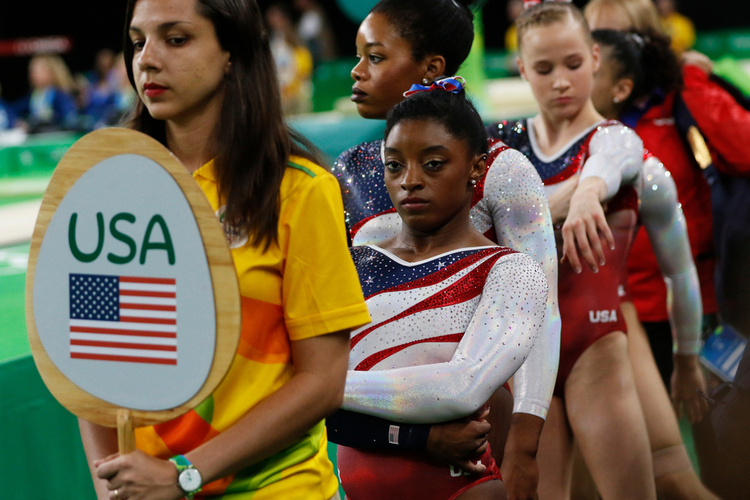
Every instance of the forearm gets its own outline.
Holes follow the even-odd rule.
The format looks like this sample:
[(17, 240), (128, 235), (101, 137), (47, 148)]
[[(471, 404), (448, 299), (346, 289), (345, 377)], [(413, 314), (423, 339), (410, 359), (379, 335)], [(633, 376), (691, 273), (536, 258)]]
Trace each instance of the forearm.
[(539, 441), (545, 420), (533, 415), (521, 413), (514, 413), (512, 417), (508, 438), (505, 450), (505, 457), (514, 457), (523, 456), (531, 458), (535, 458), (538, 450)]
[[(204, 483), (217, 480), (260, 461), (292, 445), (312, 427), (340, 406), (344, 383), (348, 350), (348, 332), (327, 335), (292, 343), (292, 354), (295, 361), (295, 373), (288, 382), (242, 417), (235, 425), (185, 455), (203, 475)], [(301, 354), (298, 344), (316, 342), (311, 350)], [(309, 362), (317, 363), (317, 367), (310, 369), (300, 365)]]
[(668, 291), (668, 309), (669, 317), (672, 328), (676, 354), (687, 355), (697, 355), (701, 347), (702, 313), (702, 305), (697, 272), (693, 265), (685, 274), (675, 275), (666, 279)]
[(83, 445), (87, 461), (95, 489), (97, 498), (104, 499), (108, 498), (108, 490), (106, 486), (107, 481), (97, 477), (94, 461), (100, 460), (118, 452), (118, 446), (117, 433), (116, 429), (101, 426), (79, 418), (79, 427)]
[(515, 413), (513, 416), (501, 468), (501, 473), (505, 482), (508, 498), (536, 498), (539, 475), (539, 471), (536, 459), (540, 437), (544, 421), (536, 416)]
[(257, 462), (291, 445), (313, 426), (336, 408), (334, 400), (325, 389), (325, 381), (315, 379), (306, 375), (295, 375), (288, 383), (241, 418), (234, 426), (192, 451), (185, 455), (201, 472), (206, 483), (225, 477)]

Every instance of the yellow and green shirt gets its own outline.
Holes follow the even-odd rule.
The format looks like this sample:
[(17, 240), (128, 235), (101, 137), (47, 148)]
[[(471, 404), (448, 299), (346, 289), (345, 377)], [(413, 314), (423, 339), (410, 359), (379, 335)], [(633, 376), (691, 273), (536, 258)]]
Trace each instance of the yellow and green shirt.
[[(255, 246), (237, 237), (231, 247), (240, 286), (242, 306), (242, 332), (238, 349), (228, 374), (210, 397), (185, 415), (165, 423), (136, 430), (137, 447), (147, 453), (162, 458), (187, 453), (232, 426), (259, 402), (283, 386), (293, 375), (290, 342), (361, 326), (370, 321), (356, 272), (347, 248), (342, 202), (338, 184), (332, 175), (308, 160), (292, 156), (281, 185), (279, 200), (278, 242), (265, 251), (263, 246)], [(234, 475), (206, 485), (200, 495), (215, 498), (264, 500), (269, 499), (329, 499), (337, 490), (337, 482), (328, 456), (325, 428), (322, 420), (294, 445)], [(216, 212), (221, 213), (212, 161), (193, 174)]]

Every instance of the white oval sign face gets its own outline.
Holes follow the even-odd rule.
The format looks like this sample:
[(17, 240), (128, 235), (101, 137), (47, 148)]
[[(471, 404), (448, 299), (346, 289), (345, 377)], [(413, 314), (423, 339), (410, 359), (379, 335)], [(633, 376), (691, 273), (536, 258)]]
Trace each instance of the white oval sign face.
[(136, 154), (120, 154), (102, 161), (83, 174), (66, 194), (51, 219), (39, 251), (33, 289), (34, 316), (39, 337), (50, 358), (60, 371), (83, 390), (108, 402), (126, 408), (154, 411), (170, 409), (185, 403), (201, 389), (210, 371), (216, 342), (216, 321), (211, 276), (199, 229), (187, 200), (171, 175), (155, 161)]

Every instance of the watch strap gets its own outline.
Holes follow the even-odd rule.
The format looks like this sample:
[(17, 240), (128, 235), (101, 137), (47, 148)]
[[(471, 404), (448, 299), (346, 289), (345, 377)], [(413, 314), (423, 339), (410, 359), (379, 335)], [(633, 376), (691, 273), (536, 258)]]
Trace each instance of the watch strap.
[(197, 470), (194, 466), (187, 458), (182, 455), (175, 455), (168, 460), (175, 465), (178, 475), (178, 486), (183, 493), (184, 493), (187, 500), (192, 500), (194, 496), (202, 490), (202, 486), (193, 491), (185, 491), (182, 487), (179, 481), (179, 477), (182, 472), (188, 469), (195, 469)]
[(180, 472), (190, 467), (192, 467), (192, 463), (188, 459), (182, 455), (175, 455), (168, 460), (174, 463), (177, 468)]

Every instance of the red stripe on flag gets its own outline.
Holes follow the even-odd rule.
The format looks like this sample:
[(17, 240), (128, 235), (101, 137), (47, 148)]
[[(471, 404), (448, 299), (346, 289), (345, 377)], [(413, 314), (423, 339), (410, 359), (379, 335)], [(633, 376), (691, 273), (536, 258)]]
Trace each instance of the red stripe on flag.
[(160, 338), (176, 338), (176, 332), (160, 332), (123, 329), (116, 329), (88, 327), (71, 326), (69, 331), (79, 333), (96, 333), (121, 335), (136, 336)]
[(137, 277), (128, 277), (122, 276), (119, 278), (119, 282), (134, 283), (161, 284), (172, 285), (176, 284), (176, 280), (167, 278), (159, 278)]
[(176, 298), (176, 294), (173, 292), (164, 292), (142, 291), (120, 290), (120, 296), (153, 297), (164, 298)]
[(177, 352), (177, 346), (171, 346), (147, 344), (141, 344), (117, 342), (103, 341), (83, 340), (71, 339), (71, 345), (98, 347), (121, 348), (160, 351), (168, 351)]
[(148, 310), (161, 311), (176, 311), (176, 306), (164, 305), (137, 304), (132, 304), (130, 303), (124, 304), (120, 303), (120, 309)]
[(119, 361), (139, 363), (173, 365), (177, 365), (177, 360), (175, 359), (147, 358), (143, 357), (117, 356), (113, 355), (91, 354), (83, 353), (71, 353), (71, 358), (78, 359), (103, 360), (106, 361)]
[(155, 324), (176, 325), (176, 319), (149, 318), (133, 317), (120, 316), (120, 322), (141, 323), (151, 324)]

